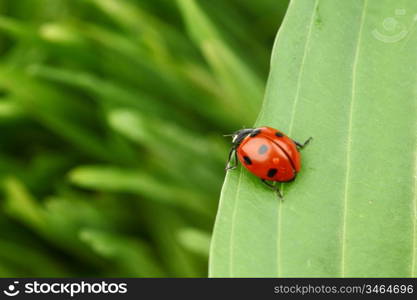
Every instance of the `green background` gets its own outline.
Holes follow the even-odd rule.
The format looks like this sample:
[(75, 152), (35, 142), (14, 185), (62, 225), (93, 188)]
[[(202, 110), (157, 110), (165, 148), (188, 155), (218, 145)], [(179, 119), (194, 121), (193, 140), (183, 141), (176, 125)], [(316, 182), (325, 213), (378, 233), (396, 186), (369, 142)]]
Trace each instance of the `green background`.
[(221, 135), (253, 124), (261, 104), (273, 41), (286, 9), (287, 1), (265, 0), (194, 1), (148, 0), (127, 1), (113, 0), (2, 0), (0, 7), (0, 276), (207, 276), (208, 248), (220, 191), (229, 142)]

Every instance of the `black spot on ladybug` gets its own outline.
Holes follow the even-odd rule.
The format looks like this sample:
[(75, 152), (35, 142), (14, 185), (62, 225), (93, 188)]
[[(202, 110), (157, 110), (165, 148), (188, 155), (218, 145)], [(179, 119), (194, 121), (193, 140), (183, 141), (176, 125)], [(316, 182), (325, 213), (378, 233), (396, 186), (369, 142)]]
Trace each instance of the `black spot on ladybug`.
[(243, 156), (243, 158), (245, 162), (247, 165), (251, 165), (252, 164), (251, 159), (247, 156)]
[(272, 168), (268, 170), (267, 175), (267, 176), (271, 178), (275, 176), (275, 174), (279, 171), (275, 168)]
[(250, 137), (254, 137), (257, 136), (260, 132), (261, 134), (261, 130), (259, 129), (257, 129), (253, 131), (250, 135)]
[(263, 145), (260, 146), (258, 150), (258, 153), (262, 155), (264, 154), (268, 151), (268, 147), (267, 146), (263, 144)]
[(277, 132), (274, 134), (278, 137), (283, 137), (284, 136), (281, 132)]

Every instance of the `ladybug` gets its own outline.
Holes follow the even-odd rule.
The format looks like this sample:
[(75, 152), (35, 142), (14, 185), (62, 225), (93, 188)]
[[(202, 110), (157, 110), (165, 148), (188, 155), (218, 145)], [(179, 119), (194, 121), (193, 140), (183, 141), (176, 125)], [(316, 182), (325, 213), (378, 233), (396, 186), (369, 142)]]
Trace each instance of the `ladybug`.
[[(260, 127), (258, 128), (251, 128), (239, 130), (228, 136), (232, 136), (232, 145), (227, 163), (226, 170), (235, 169), (239, 161), (250, 172), (260, 178), (262, 182), (270, 188), (277, 192), (278, 196), (282, 199), (282, 195), (278, 187), (269, 182), (289, 182), (294, 180), (301, 168), (301, 157), (299, 151), (303, 148), (311, 141), (311, 137), (302, 144), (290, 138), (282, 132), (276, 129), (269, 127)], [(232, 166), (232, 158), (234, 155), (234, 163)]]

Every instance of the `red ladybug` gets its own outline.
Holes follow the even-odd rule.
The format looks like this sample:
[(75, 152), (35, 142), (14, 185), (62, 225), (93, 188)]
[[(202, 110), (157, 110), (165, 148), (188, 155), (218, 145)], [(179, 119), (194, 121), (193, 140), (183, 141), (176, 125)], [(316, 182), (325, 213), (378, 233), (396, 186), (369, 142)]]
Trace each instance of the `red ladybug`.
[[(263, 183), (278, 193), (278, 197), (283, 198), (279, 190), (280, 189), (267, 181), (278, 182), (287, 182), (295, 180), (297, 174), (300, 170), (301, 166), (301, 159), (299, 151), (311, 141), (311, 137), (302, 144), (293, 140), (280, 131), (270, 127), (259, 127), (239, 130), (232, 134), (233, 139), (226, 170), (237, 168), (238, 160), (252, 173), (261, 179)], [(231, 164), (233, 154), (234, 156), (234, 165)]]

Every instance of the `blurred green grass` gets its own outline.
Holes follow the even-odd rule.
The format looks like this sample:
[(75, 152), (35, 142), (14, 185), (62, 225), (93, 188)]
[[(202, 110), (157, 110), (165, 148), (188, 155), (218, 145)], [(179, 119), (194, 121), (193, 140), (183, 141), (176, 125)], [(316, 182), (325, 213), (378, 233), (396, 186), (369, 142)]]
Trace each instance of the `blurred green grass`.
[(208, 247), (221, 184), (228, 143), (221, 135), (253, 124), (261, 103), (272, 43), (287, 6), (287, 0), (228, 0), (177, 0), (25, 0), (13, 1), (1, 0), (0, 5), (0, 243), (0, 277), (41, 276), (108, 276), (141, 277), (168, 276), (172, 277), (207, 276)]

